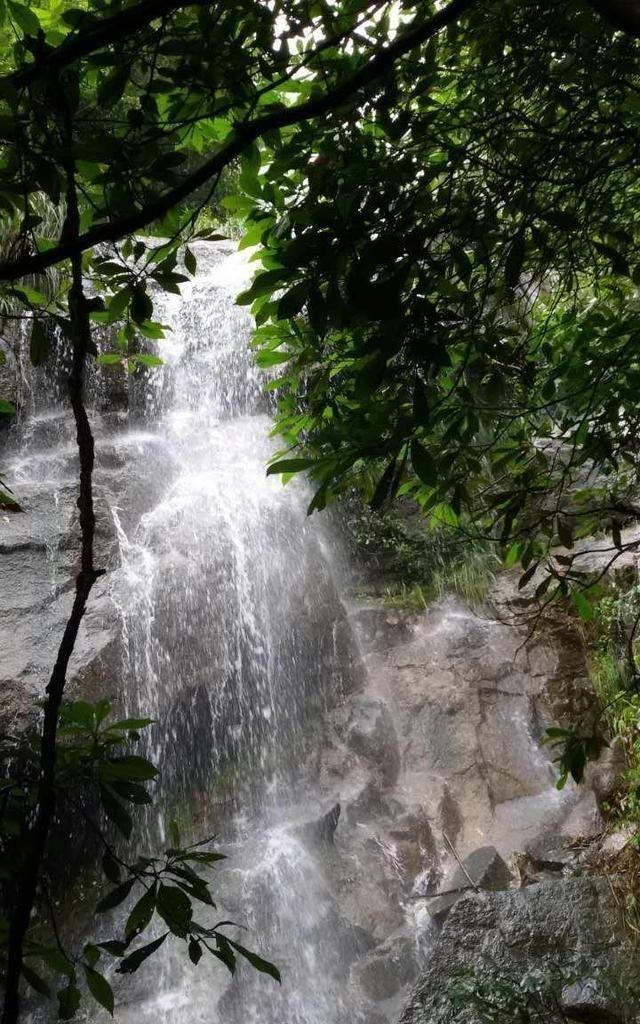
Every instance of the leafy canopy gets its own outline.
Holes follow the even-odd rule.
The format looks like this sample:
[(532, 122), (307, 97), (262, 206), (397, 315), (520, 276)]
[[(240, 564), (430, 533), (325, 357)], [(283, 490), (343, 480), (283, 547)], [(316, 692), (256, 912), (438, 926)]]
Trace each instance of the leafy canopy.
[[(253, 202), (245, 244), (259, 243), (262, 268), (240, 301), (251, 305), (258, 325), (255, 338), (260, 365), (285, 371), (269, 385), (278, 391), (279, 429), (288, 443), (269, 470), (286, 474), (308, 469), (317, 486), (312, 511), (354, 484), (364, 486), (376, 506), (399, 492), (411, 494), (432, 520), (501, 541), (510, 564), (521, 560), (527, 583), (542, 562), (548, 571), (539, 584), (539, 598), (575, 589), (580, 556), (574, 551), (559, 562), (547, 560), (551, 543), (573, 548), (574, 540), (605, 528), (612, 532), (612, 557), (623, 549), (619, 528), (636, 511), (639, 351), (638, 173), (634, 157), (640, 138), (640, 82), (637, 40), (612, 30), (585, 4), (510, 3), (472, 7), (465, 24), (452, 25), (417, 54), (407, 54), (352, 117), (303, 126), (277, 153), (264, 152), (262, 173), (239, 203)], [(584, 595), (574, 596), (580, 610), (588, 614)]]

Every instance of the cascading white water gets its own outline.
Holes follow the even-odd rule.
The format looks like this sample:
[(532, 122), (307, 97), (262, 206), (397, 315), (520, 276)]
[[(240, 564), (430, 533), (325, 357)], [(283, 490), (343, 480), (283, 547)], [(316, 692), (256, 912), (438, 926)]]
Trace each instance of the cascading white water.
[[(119, 1020), (155, 1020), (159, 1010), (167, 1022), (336, 1024), (357, 1013), (357, 998), (347, 983), (341, 951), (323, 931), (327, 912), (326, 885), (316, 856), (292, 833), (290, 808), (304, 783), (298, 771), (323, 708), (340, 694), (344, 664), (335, 637), (342, 613), (316, 524), (306, 519), (307, 489), (301, 482), (286, 487), (264, 472), (271, 451), (262, 380), (250, 353), (250, 317), (233, 303), (249, 268), (242, 256), (198, 245), (199, 274), (178, 296), (164, 295), (157, 299), (156, 316), (171, 329), (160, 349), (166, 366), (151, 376), (144, 402), (147, 426), (135, 435), (137, 445), (154, 453), (147, 461), (138, 454), (136, 469), (159, 499), (127, 527), (115, 511), (123, 563), (112, 584), (112, 596), (120, 611), (124, 638), (123, 693), (128, 713), (153, 716), (149, 755), (162, 767), (159, 803), (147, 825), (147, 844), (152, 847), (162, 839), (164, 822), (174, 815), (194, 837), (222, 827), (231, 858), (211, 886), (224, 913), (248, 928), (242, 941), (276, 962), (283, 973), (282, 987), (242, 966), (232, 983), (221, 965), (190, 967), (182, 947), (146, 968), (147, 988)], [(123, 435), (119, 444), (130, 445), (133, 438)]]

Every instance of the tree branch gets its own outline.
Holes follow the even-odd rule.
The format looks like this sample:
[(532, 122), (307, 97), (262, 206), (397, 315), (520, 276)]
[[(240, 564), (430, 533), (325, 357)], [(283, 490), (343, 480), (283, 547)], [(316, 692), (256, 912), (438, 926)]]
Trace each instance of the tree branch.
[(143, 229), (166, 214), (226, 167), (256, 140), (271, 131), (298, 124), (335, 111), (359, 92), (374, 84), (390, 70), (397, 60), (425, 42), (456, 21), (479, 0), (453, 0), (423, 25), (409, 29), (352, 75), (329, 92), (298, 105), (268, 113), (250, 122), (237, 126), (230, 139), (209, 159), (178, 185), (152, 200), (139, 209), (111, 222), (99, 223), (80, 235), (76, 241), (65, 241), (46, 251), (0, 262), (0, 280), (7, 281), (38, 273), (69, 258), (75, 250), (84, 251), (102, 243), (113, 242)]
[(166, 16), (182, 8), (193, 6), (209, 6), (212, 0), (144, 0), (135, 6), (119, 10), (112, 16), (102, 18), (68, 37), (58, 47), (40, 50), (34, 62), (9, 75), (6, 80), (17, 89), (28, 86), (51, 74), (56, 74), (73, 63), (99, 50), (132, 34), (152, 21)]
[(68, 388), (75, 421), (80, 465), (80, 481), (78, 502), (81, 532), (81, 567), (77, 576), (74, 602), (60, 645), (57, 657), (46, 691), (40, 752), (40, 771), (35, 817), (26, 838), (24, 862), (17, 881), (10, 918), (7, 964), (2, 1024), (17, 1024), (20, 1007), (19, 991), (25, 940), (37, 894), (49, 834), (55, 810), (56, 739), (59, 714), (64, 694), (69, 662), (73, 652), (89, 594), (96, 580), (103, 572), (94, 568), (93, 547), (95, 528), (92, 487), (94, 456), (93, 436), (84, 404), (84, 369), (91, 336), (89, 313), (83, 289), (82, 254), (78, 245), (80, 221), (72, 148), (73, 136), (69, 111), (65, 106), (61, 115), (67, 179), (65, 232), (72, 241), (72, 285), (69, 296), (69, 307), (73, 353)]

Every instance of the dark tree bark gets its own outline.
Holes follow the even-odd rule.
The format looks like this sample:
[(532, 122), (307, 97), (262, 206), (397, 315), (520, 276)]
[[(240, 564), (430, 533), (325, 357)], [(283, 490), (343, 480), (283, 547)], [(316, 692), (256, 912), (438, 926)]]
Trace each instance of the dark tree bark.
[(83, 289), (82, 251), (78, 244), (80, 232), (80, 219), (71, 146), (73, 135), (69, 112), (63, 108), (61, 112), (61, 131), (67, 154), (67, 175), (65, 234), (75, 248), (71, 256), (72, 284), (69, 295), (69, 314), (72, 348), (72, 365), (68, 383), (68, 390), (75, 423), (80, 466), (78, 506), (81, 531), (80, 569), (77, 576), (73, 606), (60, 644), (56, 661), (46, 690), (40, 751), (40, 772), (35, 815), (26, 838), (24, 863), (19, 874), (10, 915), (7, 966), (2, 1024), (17, 1024), (20, 1008), (20, 986), (25, 940), (36, 898), (48, 839), (55, 812), (56, 737), (59, 714), (64, 695), (68, 668), (91, 589), (102, 571), (95, 569), (93, 555), (95, 524), (92, 484), (94, 460), (94, 443), (90, 423), (84, 404), (84, 382), (85, 364), (91, 341), (91, 328), (88, 308)]

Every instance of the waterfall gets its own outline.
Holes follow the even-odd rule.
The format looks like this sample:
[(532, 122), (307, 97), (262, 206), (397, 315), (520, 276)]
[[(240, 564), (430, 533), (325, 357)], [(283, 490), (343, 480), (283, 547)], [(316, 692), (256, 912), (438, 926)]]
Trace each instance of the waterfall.
[(242, 965), (233, 980), (217, 962), (192, 967), (181, 944), (145, 969), (147, 991), (117, 1017), (124, 1022), (162, 1019), (172, 1023), (338, 1024), (357, 1012), (356, 997), (346, 981), (344, 948), (351, 936), (337, 928), (337, 947), (325, 931), (330, 900), (318, 852), (300, 839), (295, 828), (305, 802), (317, 816), (323, 807), (308, 789), (303, 767), (322, 722), (322, 711), (338, 699), (348, 683), (349, 659), (340, 638), (344, 617), (319, 523), (306, 519), (309, 492), (302, 480), (284, 487), (279, 479), (266, 477), (266, 463), (273, 449), (261, 375), (250, 350), (251, 319), (233, 302), (250, 270), (246, 259), (218, 247), (199, 245), (197, 277), (177, 295), (157, 296), (155, 316), (170, 328), (160, 350), (166, 366), (148, 375), (140, 401), (142, 422), (115, 442), (123, 449), (137, 448), (135, 462), (146, 492), (157, 496), (137, 518), (114, 506), (121, 561), (110, 588), (121, 618), (123, 698), (128, 715), (149, 715), (156, 721), (147, 740), (149, 756), (161, 767), (158, 801), (144, 823), (147, 847), (159, 846), (166, 821), (173, 816), (195, 839), (214, 831), (223, 835), (229, 864), (210, 879), (220, 918), (231, 918), (248, 929), (237, 937), (279, 965), (282, 987)]

